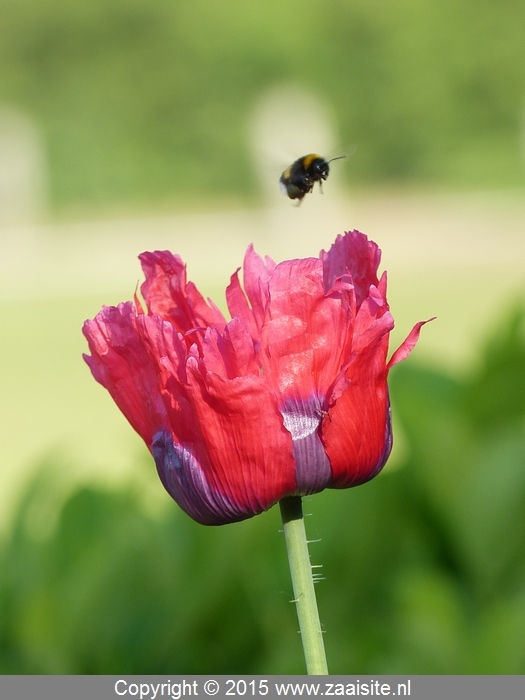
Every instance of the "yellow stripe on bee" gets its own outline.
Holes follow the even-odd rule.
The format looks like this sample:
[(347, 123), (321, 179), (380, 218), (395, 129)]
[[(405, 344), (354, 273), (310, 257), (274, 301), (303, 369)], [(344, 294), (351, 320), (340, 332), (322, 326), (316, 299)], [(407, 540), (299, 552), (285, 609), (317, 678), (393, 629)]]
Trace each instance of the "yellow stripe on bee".
[(303, 159), (303, 164), (306, 169), (309, 168), (313, 161), (321, 158), (321, 156), (317, 154), (314, 153), (306, 155)]
[(290, 177), (291, 171), (291, 167), (288, 167), (282, 174), (282, 178), (287, 179)]

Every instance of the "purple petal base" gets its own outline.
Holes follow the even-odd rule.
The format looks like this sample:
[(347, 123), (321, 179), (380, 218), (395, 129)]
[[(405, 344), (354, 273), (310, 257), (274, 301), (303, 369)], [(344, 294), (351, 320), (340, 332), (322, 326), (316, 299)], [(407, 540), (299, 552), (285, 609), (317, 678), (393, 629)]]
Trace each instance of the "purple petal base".
[(191, 518), (204, 525), (219, 525), (242, 520), (258, 514), (249, 507), (244, 510), (225, 496), (219, 493), (210, 486), (200, 465), (190, 450), (183, 446), (174, 442), (171, 435), (164, 431), (159, 431), (154, 436), (151, 449), (156, 465), (159, 476), (166, 490), (177, 503)]
[(296, 495), (304, 495), (316, 493), (329, 486), (332, 480), (332, 473), (330, 463), (319, 435), (319, 427), (324, 414), (324, 410), (318, 398), (314, 396), (307, 399), (295, 398), (287, 400), (281, 409), (285, 427), (290, 432), (293, 442), (293, 452), (296, 464)]

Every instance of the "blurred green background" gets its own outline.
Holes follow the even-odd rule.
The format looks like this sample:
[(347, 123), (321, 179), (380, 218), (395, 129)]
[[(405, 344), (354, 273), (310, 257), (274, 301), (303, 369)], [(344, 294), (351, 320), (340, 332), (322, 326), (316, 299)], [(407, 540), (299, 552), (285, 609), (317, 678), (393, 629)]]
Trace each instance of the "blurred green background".
[(485, 187), (524, 185), (523, 161), (520, 146), (525, 115), (525, 7), (521, 0), (399, 0), (396, 4), (378, 0), (294, 0), (284, 3), (274, 0), (258, 4), (241, 1), (91, 0), (88, 4), (72, 0), (3, 0), (0, 30), (0, 96), (37, 116), (45, 133), (50, 163), (52, 201), (57, 208), (78, 203), (134, 201), (201, 195), (257, 198), (258, 184), (251, 169), (246, 141), (241, 137), (255, 100), (266, 87), (291, 80), (311, 87), (335, 109), (342, 143), (358, 144), (347, 178), (353, 184), (398, 180)]
[[(194, 281), (217, 301), (249, 242), (277, 258), (315, 254), (345, 228), (360, 228), (380, 244), (390, 276), (390, 301), (397, 324), (393, 347), (416, 321), (437, 314), (438, 320), (426, 327), (414, 356), (391, 373), (396, 448), (388, 467), (375, 481), (352, 491), (322, 493), (306, 502), (313, 563), (321, 563), (326, 577), (317, 587), (331, 673), (525, 673), (525, 315), (523, 261), (525, 257), (525, 5), (517, 0), (349, 1), (231, 2), (143, 0), (3, 0), (0, 29), (0, 377), (2, 439), (0, 477), (0, 673), (300, 673), (304, 672), (284, 545), (276, 508), (246, 523), (208, 529), (191, 522), (164, 493), (145, 449), (82, 363), (80, 325), (103, 305), (130, 298), (139, 277), (136, 255), (144, 249), (168, 247), (184, 256)], [(276, 87), (285, 95), (297, 88), (328, 111), (331, 147), (352, 157), (328, 181), (323, 198), (314, 193), (298, 210), (269, 199), (258, 168), (267, 156), (257, 138), (257, 104)], [(287, 119), (308, 135), (309, 114), (298, 103)], [(285, 154), (270, 180), (271, 188), (288, 162)], [(266, 143), (280, 133), (277, 115)]]

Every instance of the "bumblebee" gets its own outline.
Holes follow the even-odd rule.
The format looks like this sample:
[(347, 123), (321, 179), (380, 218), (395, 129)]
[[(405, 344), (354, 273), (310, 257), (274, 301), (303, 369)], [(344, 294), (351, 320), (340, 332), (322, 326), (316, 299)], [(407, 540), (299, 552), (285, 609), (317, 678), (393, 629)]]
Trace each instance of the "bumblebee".
[(329, 172), (329, 163), (338, 159), (345, 158), (346, 156), (339, 156), (328, 161), (319, 155), (313, 153), (304, 156), (298, 159), (282, 173), (279, 180), (281, 191), (292, 200), (298, 200), (299, 205), (305, 195), (312, 191), (315, 183), (319, 182), (322, 191), (322, 181), (327, 179)]

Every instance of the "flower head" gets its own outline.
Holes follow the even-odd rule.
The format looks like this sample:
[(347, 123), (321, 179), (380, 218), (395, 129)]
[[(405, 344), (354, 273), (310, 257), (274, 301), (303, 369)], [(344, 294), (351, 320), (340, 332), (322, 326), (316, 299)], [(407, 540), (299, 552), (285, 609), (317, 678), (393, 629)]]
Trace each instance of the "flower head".
[(295, 259), (278, 263), (259, 257), (250, 245), (245, 255), (242, 287), (238, 269), (232, 276), (225, 295), (232, 319), (228, 321), (210, 300), (206, 301), (186, 276), (186, 269), (180, 257), (163, 250), (139, 255), (146, 280), (140, 289), (147, 308), (138, 299), (103, 309), (94, 319), (85, 322), (83, 330), (92, 353), (86, 359), (96, 380), (105, 386), (135, 430), (141, 435), (153, 455), (161, 481), (174, 500), (194, 519), (204, 524), (221, 524), (246, 519), (267, 509), (286, 496), (312, 494), (328, 487), (343, 488), (365, 483), (380, 471), (391, 452), (392, 438), (387, 378), (389, 368), (410, 354), (424, 322), (418, 323), (387, 364), (388, 338), (394, 324), (386, 299), (386, 273), (377, 278), (381, 250), (361, 232), (353, 231), (338, 237), (328, 252), (322, 251), (319, 258)]

